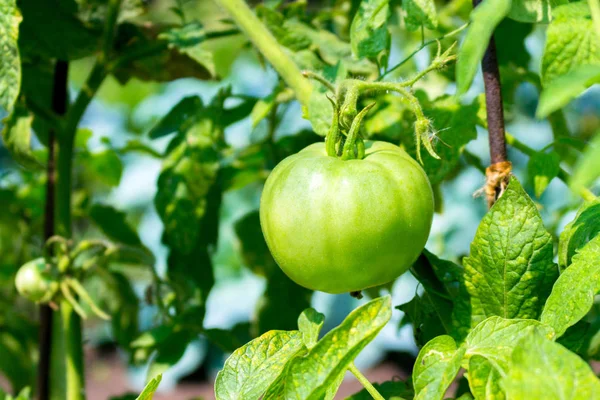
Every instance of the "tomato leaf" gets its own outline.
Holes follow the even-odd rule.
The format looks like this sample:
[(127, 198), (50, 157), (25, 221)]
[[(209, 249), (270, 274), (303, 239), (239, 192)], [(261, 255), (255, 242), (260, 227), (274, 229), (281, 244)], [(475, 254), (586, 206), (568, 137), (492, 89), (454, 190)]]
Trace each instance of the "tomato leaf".
[(153, 396), (156, 391), (157, 390), (162, 378), (161, 374), (157, 375), (157, 376), (150, 380), (136, 400), (152, 400)]
[(572, 100), (581, 94), (588, 88), (594, 84), (600, 83), (600, 70), (597, 66), (583, 65), (574, 68), (567, 73), (558, 77), (545, 86), (541, 94), (536, 112), (536, 117), (542, 119), (565, 106)]
[(482, 399), (495, 398), (504, 399), (503, 392), (500, 386), (500, 381), (501, 375), (497, 368), (485, 357), (478, 355), (474, 355), (469, 358), (468, 372), (467, 377), (471, 391), (477, 399)]
[(275, 381), (284, 369), (288, 361), (304, 348), (302, 334), (298, 331), (270, 331), (251, 341), (234, 352), (226, 361), (223, 369), (218, 373), (215, 384), (215, 394), (217, 400), (248, 398), (260, 398), (265, 392), (271, 383)]
[(559, 266), (562, 270), (570, 265), (573, 255), (587, 243), (590, 239), (600, 234), (600, 199), (596, 198), (583, 204), (578, 211), (573, 221), (566, 225), (561, 234), (559, 239), (558, 250), (558, 258)]
[[(392, 381), (388, 381), (381, 383), (373, 383), (373, 385), (378, 392), (386, 399), (391, 399), (395, 396), (402, 398), (413, 398), (413, 394), (412, 391), (406, 383), (397, 379)], [(373, 398), (366, 389), (364, 389), (345, 399), (346, 400), (372, 400)]]
[(590, 399), (600, 397), (600, 382), (590, 367), (589, 364), (557, 343), (551, 341), (540, 335), (529, 335), (522, 340), (513, 352), (511, 365), (506, 375), (501, 381), (501, 385), (506, 392), (508, 398), (518, 400), (541, 398), (552, 400), (565, 398), (578, 399)]
[(471, 22), (464, 40), (459, 50), (456, 67), (457, 94), (465, 94), (470, 87), (486, 49), (496, 27), (509, 12), (511, 7), (511, 0), (484, 0), (471, 12), (470, 17)]
[(560, 276), (552, 288), (552, 292), (547, 300), (540, 318), (542, 322), (554, 328), (557, 337), (562, 336), (568, 327), (572, 326), (586, 315), (594, 303), (594, 297), (600, 290), (600, 235), (596, 235), (572, 257), (572, 262)]
[(312, 308), (308, 308), (300, 314), (298, 321), (298, 325), (299, 329), (303, 336), (303, 340), (305, 345), (309, 350), (313, 348), (317, 343), (319, 334), (324, 323), (325, 316)]
[(541, 152), (537, 152), (530, 157), (527, 168), (528, 176), (533, 183), (535, 196), (539, 198), (544, 192), (552, 180), (552, 179), (556, 177), (560, 168), (560, 157), (558, 153), (554, 152), (547, 153)]
[(94, 204), (91, 208), (89, 213), (90, 217), (94, 222), (108, 237), (121, 243), (133, 246), (138, 246), (142, 244), (137, 233), (129, 224), (127, 221), (125, 212), (117, 210), (111, 206), (99, 204)]
[(569, 182), (569, 186), (575, 191), (582, 187), (585, 187), (591, 184), (600, 177), (600, 133), (599, 131), (587, 146), (582, 157), (578, 160), (576, 164)]
[(201, 45), (206, 39), (206, 33), (202, 25), (198, 22), (192, 22), (179, 28), (173, 28), (158, 35), (158, 39), (166, 41), (170, 49), (176, 49), (181, 53), (186, 55), (197, 62), (209, 71), (212, 76), (216, 76), (213, 54)]
[(414, 31), (423, 26), (429, 29), (436, 29), (438, 25), (438, 19), (434, 1), (432, 0), (403, 0), (402, 6), (406, 13), (405, 20), (407, 30)]
[(552, 237), (544, 227), (542, 219), (535, 205), (522, 188), (517, 179), (513, 177), (504, 193), (482, 220), (471, 246), (471, 254), (464, 259), (464, 282), (465, 290), (455, 303), (454, 319), (458, 337), (463, 337), (469, 324), (473, 327), (486, 318), (495, 315), (507, 318), (538, 318), (544, 303), (558, 274), (557, 266), (553, 262), (553, 252)]
[(382, 51), (388, 48), (390, 42), (389, 33), (387, 27), (387, 20), (389, 16), (389, 8), (388, 4), (389, 0), (367, 0), (360, 2), (358, 9), (355, 15), (350, 28), (350, 40), (353, 54), (359, 59), (364, 58), (374, 58)]
[(11, 114), (2, 121), (4, 125), (2, 132), (2, 138), (5, 146), (10, 152), (17, 163), (28, 169), (40, 169), (42, 164), (33, 153), (31, 148), (32, 126), (33, 117), (25, 107), (18, 105), (13, 110)]
[(557, 7), (558, 5), (567, 4), (569, 0), (512, 0), (512, 6), (508, 17), (514, 20), (527, 23), (547, 23), (551, 21), (552, 17), (553, 8)]
[(442, 399), (446, 391), (456, 376), (461, 366), (461, 362), (466, 350), (464, 347), (459, 347), (451, 336), (443, 335), (435, 338), (426, 344), (421, 350), (415, 362), (412, 379), (415, 392), (415, 400)]
[(586, 3), (581, 2), (563, 5), (556, 8), (553, 13), (554, 18), (547, 29), (546, 36), (546, 42), (542, 59), (541, 76), (544, 87), (561, 76), (565, 75), (580, 66), (586, 65), (595, 66), (597, 71), (600, 66), (600, 38), (594, 28), (589, 8)]
[(305, 357), (299, 357), (293, 360), (287, 373), (285, 399), (317, 399), (326, 394), (329, 387), (338, 383), (340, 374), (344, 373), (349, 365), (363, 348), (371, 341), (389, 320), (391, 316), (391, 298), (388, 296), (375, 299), (351, 312), (345, 320), (337, 327), (324, 336), (309, 352)]
[(17, 43), (19, 32), (19, 25), (22, 20), (21, 14), (16, 6), (16, 0), (0, 0), (0, 107), (4, 108), (6, 111), (11, 112), (18, 95), (21, 84), (21, 64), (19, 50)]

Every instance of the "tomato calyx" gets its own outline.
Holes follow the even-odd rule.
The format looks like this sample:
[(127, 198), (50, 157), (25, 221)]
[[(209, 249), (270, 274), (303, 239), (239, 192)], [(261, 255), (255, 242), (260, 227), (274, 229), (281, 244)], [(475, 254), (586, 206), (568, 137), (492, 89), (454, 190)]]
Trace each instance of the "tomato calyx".
[(340, 128), (339, 117), (339, 108), (335, 100), (327, 96), (333, 107), (333, 113), (332, 124), (325, 140), (326, 144), (326, 151), (328, 156), (335, 157), (339, 157), (343, 160), (360, 159), (364, 158), (365, 154), (365, 148), (364, 141), (360, 133), (361, 123), (365, 116), (376, 103), (369, 104), (354, 117), (350, 129), (346, 135)]

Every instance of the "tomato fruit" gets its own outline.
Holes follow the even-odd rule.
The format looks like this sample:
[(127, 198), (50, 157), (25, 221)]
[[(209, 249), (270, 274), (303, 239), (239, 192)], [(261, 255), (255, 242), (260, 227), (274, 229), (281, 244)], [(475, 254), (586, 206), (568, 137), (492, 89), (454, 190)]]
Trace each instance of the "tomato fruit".
[(19, 268), (15, 280), (15, 285), (19, 294), (31, 301), (38, 303), (44, 303), (49, 302), (59, 289), (59, 283), (53, 276), (44, 258), (39, 258), (28, 262)]
[(261, 199), (260, 210), (261, 227), (271, 253), (282, 270), (295, 282), (310, 289), (333, 293), (341, 293), (361, 290), (390, 282), (410, 268), (425, 246), (431, 227), (434, 209), (433, 191), (424, 170), (403, 150), (393, 144), (375, 141), (366, 141), (364, 158), (344, 160), (327, 154), (324, 143), (316, 143), (285, 159), (275, 168), (267, 179)]

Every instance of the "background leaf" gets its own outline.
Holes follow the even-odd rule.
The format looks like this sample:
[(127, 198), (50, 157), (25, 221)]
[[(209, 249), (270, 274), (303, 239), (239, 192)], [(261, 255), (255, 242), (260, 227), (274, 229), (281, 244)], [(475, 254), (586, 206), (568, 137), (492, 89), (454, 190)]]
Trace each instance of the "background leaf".
[(389, 42), (389, 33), (387, 29), (387, 21), (389, 14), (388, 0), (367, 0), (361, 1), (350, 28), (350, 38), (353, 54), (358, 58), (374, 58), (382, 51), (388, 48)]
[(512, 6), (508, 16), (517, 21), (529, 23), (548, 23), (552, 18), (552, 9), (558, 5), (567, 4), (568, 0), (512, 0)]
[(438, 26), (438, 19), (434, 1), (432, 0), (403, 0), (402, 5), (406, 13), (405, 20), (407, 30), (414, 31), (423, 26), (429, 29), (436, 29)]
[(558, 153), (554, 152), (545, 153), (543, 152), (536, 152), (530, 157), (527, 168), (528, 176), (534, 187), (535, 196), (539, 198), (543, 193), (550, 183), (558, 174), (560, 167), (560, 157)]
[(19, 32), (18, 27), (22, 20), (21, 14), (17, 8), (15, 0), (0, 0), (0, 107), (4, 108), (6, 111), (11, 112), (18, 95), (21, 84), (21, 64), (19, 50), (17, 43)]

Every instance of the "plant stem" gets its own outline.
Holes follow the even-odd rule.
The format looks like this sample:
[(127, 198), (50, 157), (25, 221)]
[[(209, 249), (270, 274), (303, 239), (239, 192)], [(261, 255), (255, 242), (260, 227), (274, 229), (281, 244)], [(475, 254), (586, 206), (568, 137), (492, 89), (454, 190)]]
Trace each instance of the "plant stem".
[(403, 65), (407, 62), (419, 52), (426, 47), (443, 39), (451, 37), (457, 34), (466, 28), (469, 24), (464, 24), (458, 28), (439, 37), (425, 42), (410, 54), (404, 59), (389, 69), (383, 74), (377, 78), (377, 81), (381, 81), (384, 77), (388, 75), (395, 70)]
[(595, 30), (598, 37), (600, 38), (600, 0), (588, 0), (588, 2), (590, 9)]
[(244, 0), (216, 0), (229, 14), (250, 39), (266, 59), (271, 63), (274, 68), (288, 85), (294, 90), (297, 98), (304, 107), (308, 106), (313, 88), (311, 83), (303, 76), (300, 70), (293, 61), (282, 49), (274, 37), (256, 16), (248, 6)]
[[(53, 313), (52, 309), (47, 305), (41, 305), (39, 309), (40, 315), (39, 342), (39, 356), (37, 376), (37, 386), (38, 400), (48, 400), (50, 395), (50, 387), (49, 383), (52, 343), (52, 335)], [(55, 167), (55, 145), (56, 125), (49, 130), (48, 141), (48, 157), (46, 174), (47, 178), (46, 185), (44, 227), (44, 237), (46, 240), (55, 235), (55, 186), (56, 182)], [(52, 99), (52, 105), (53, 113), (59, 116), (66, 113), (68, 98), (68, 88), (67, 84), (68, 74), (68, 62), (57, 60), (55, 66), (54, 71)]]
[(375, 400), (385, 400), (384, 398), (375, 388), (369, 381), (356, 367), (352, 362), (347, 369), (357, 378), (357, 379)]

